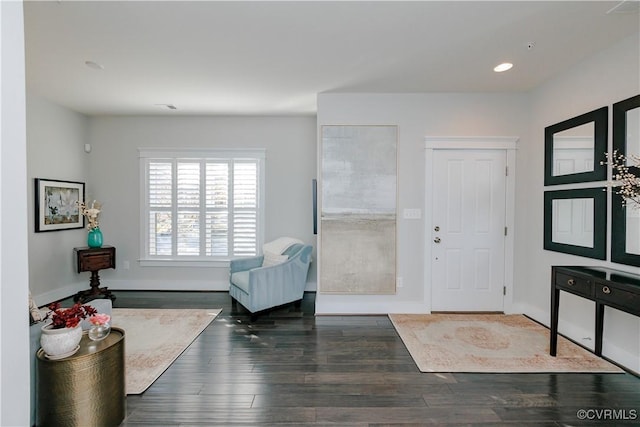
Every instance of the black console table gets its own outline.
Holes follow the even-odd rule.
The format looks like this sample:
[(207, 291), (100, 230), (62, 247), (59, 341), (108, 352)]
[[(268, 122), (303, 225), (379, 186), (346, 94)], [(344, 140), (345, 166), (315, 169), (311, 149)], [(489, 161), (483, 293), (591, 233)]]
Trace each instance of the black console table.
[(553, 266), (551, 281), (551, 311), (550, 356), (556, 356), (557, 347), (559, 299), (560, 290), (591, 300), (595, 302), (595, 346), (594, 353), (600, 357), (602, 353), (602, 344), (604, 309), (606, 305), (640, 317), (640, 276), (634, 274), (603, 267)]

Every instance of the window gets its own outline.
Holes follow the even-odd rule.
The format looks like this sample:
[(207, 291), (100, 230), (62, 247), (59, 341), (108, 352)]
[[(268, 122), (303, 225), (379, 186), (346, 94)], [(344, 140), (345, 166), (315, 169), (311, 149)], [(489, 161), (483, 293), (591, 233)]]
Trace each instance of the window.
[(182, 150), (140, 149), (141, 183), (142, 265), (152, 265), (156, 262), (179, 262), (226, 261), (232, 257), (257, 255), (262, 242), (263, 214), (264, 150)]

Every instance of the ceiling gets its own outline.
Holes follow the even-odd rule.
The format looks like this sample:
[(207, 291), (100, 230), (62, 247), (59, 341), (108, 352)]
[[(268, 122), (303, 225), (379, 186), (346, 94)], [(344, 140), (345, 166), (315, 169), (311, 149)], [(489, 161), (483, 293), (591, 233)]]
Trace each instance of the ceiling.
[[(294, 2), (194, 1), (25, 1), (27, 90), (83, 114), (170, 115), (316, 114), (316, 94), (326, 92), (398, 93), (444, 92), (526, 92), (586, 57), (640, 30), (637, 1), (628, 1), (611, 13), (606, 13), (621, 2), (588, 1), (467, 1), (357, 2), (302, 1)], [(494, 73), (492, 67), (504, 61), (515, 63), (511, 71)], [(104, 67), (96, 69), (84, 64), (91, 60)]]

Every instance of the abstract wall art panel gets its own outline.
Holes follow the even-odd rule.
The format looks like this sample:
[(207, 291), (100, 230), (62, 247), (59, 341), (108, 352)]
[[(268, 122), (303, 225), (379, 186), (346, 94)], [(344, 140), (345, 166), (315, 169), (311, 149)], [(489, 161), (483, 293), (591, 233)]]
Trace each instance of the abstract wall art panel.
[(396, 290), (396, 216), (397, 194), (397, 126), (367, 126), (334, 125), (321, 127), (322, 153), (321, 182), (321, 253), (320, 292), (338, 294), (394, 294)]

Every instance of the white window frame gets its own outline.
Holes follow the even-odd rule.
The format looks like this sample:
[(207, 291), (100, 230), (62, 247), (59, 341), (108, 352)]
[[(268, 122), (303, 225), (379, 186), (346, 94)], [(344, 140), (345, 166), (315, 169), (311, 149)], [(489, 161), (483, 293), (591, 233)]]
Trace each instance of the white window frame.
[(147, 163), (151, 160), (161, 160), (192, 159), (196, 160), (211, 159), (257, 160), (258, 168), (258, 206), (256, 244), (258, 253), (260, 253), (264, 240), (265, 208), (265, 169), (266, 149), (201, 149), (179, 148), (138, 148), (139, 166), (140, 200), (140, 250), (139, 265), (145, 267), (163, 266), (188, 267), (228, 267), (230, 259), (239, 257), (233, 255), (225, 257), (213, 256), (161, 256), (149, 255), (149, 229), (147, 173)]

